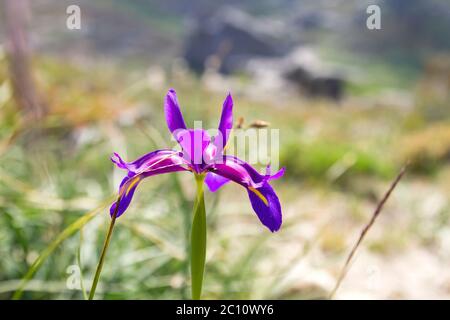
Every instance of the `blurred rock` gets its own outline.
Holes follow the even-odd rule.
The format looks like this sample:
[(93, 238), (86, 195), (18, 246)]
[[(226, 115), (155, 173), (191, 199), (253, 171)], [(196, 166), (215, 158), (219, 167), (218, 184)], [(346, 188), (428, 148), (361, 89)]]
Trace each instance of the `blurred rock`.
[(418, 82), (416, 98), (416, 104), (421, 113), (427, 120), (438, 121), (448, 117), (448, 111), (450, 104), (450, 55), (435, 55), (427, 59), (421, 76)]
[(430, 58), (426, 61), (425, 68), (422, 78), (419, 85), (420, 94), (432, 97), (438, 100), (443, 101), (450, 101), (450, 55), (437, 55)]
[(345, 82), (343, 75), (338, 73), (338, 71), (333, 67), (325, 64), (311, 49), (305, 48), (300, 48), (294, 51), (288, 58), (285, 69), (283, 72), (283, 76), (296, 86), (299, 91), (305, 95), (311, 97), (323, 97), (332, 99), (337, 101), (343, 98)]
[(339, 100), (342, 98), (344, 89), (344, 80), (338, 77), (330, 75), (331, 76), (316, 76), (310, 73), (301, 66), (297, 66), (285, 74), (286, 78), (295, 84), (301, 92), (302, 91), (305, 95), (312, 97), (323, 97), (330, 98), (334, 100)]
[(240, 10), (231, 7), (219, 11), (218, 13), (210, 17), (199, 17), (191, 33), (187, 38), (184, 56), (190, 68), (201, 74), (207, 67), (215, 69), (222, 73), (230, 73), (242, 69), (249, 60), (255, 57), (280, 57), (292, 47), (292, 43), (286, 35), (285, 26), (273, 19), (257, 19)]
[(295, 91), (305, 96), (313, 98), (328, 98), (337, 101), (343, 98), (346, 80), (345, 76), (339, 67), (327, 64), (319, 58), (311, 48), (305, 47), (298, 47), (282, 58), (278, 58), (252, 59), (248, 64), (246, 69), (258, 83), (262, 87), (268, 90), (272, 89), (276, 90), (285, 89), (289, 86)]

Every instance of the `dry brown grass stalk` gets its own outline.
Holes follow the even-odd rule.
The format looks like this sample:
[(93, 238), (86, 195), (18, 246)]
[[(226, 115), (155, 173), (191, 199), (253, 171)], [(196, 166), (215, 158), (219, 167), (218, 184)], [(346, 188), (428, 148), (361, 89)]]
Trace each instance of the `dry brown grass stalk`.
[(351, 263), (354, 256), (358, 248), (362, 242), (367, 233), (373, 225), (381, 212), (386, 202), (397, 185), (404, 175), (406, 171), (407, 165), (405, 165), (400, 171), (395, 180), (391, 183), (390, 187), (381, 200), (378, 204), (369, 222), (365, 226), (361, 232), (359, 237), (349, 254), (343, 267), (340, 273), (337, 281), (334, 287), (329, 296), (330, 299), (332, 299), (339, 288), (343, 280), (347, 274)]

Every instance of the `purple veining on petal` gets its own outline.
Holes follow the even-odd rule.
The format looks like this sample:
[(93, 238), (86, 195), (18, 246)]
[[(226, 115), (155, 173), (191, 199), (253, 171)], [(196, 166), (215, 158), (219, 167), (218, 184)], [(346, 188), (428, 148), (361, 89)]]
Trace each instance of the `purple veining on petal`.
[(134, 173), (139, 173), (157, 168), (162, 166), (166, 166), (172, 164), (177, 164), (181, 165), (187, 163), (183, 158), (179, 152), (172, 150), (166, 150), (157, 150), (146, 154), (131, 162), (125, 162), (116, 152), (111, 159), (119, 168), (127, 170)]
[(261, 185), (265, 180), (265, 176), (261, 175), (258, 171), (249, 164), (243, 161), (236, 157), (232, 156), (224, 156), (221, 162), (224, 163), (216, 163), (214, 166), (213, 172), (221, 176), (231, 180), (246, 187), (257, 187)]
[[(141, 174), (130, 177), (126, 177), (122, 180), (121, 185), (119, 189), (119, 196), (121, 197), (117, 214), (117, 218), (118, 217), (123, 214), (128, 207), (131, 201), (135, 191), (139, 183), (145, 178), (156, 175), (181, 171), (185, 171), (188, 169), (178, 165), (174, 164), (172, 165), (164, 166), (153, 170), (141, 173)], [(113, 215), (116, 205), (115, 201), (110, 208), (110, 214)]]
[[(119, 205), (117, 216), (118, 218), (127, 209), (130, 203), (136, 189), (141, 180), (147, 177), (160, 174), (187, 170), (185, 161), (177, 152), (170, 150), (159, 150), (147, 154), (130, 163), (124, 162), (116, 152), (112, 158), (112, 161), (117, 164), (120, 168), (128, 170), (127, 176), (122, 181), (119, 188), (119, 195), (121, 199)], [(116, 206), (116, 202), (111, 205), (110, 214), (113, 215)]]

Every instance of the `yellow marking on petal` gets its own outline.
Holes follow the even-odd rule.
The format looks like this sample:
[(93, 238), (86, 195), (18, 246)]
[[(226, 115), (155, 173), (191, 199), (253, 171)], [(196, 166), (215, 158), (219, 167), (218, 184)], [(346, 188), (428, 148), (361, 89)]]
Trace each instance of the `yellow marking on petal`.
[(252, 187), (248, 187), (248, 189), (258, 196), (264, 203), (267, 206), (269, 206), (267, 198), (258, 190)]
[(133, 180), (128, 187), (126, 191), (126, 195), (128, 195), (128, 194), (135, 185), (139, 182), (140, 178), (139, 176), (133, 179)]
[(228, 139), (225, 144), (225, 147), (224, 145), (222, 150), (225, 151), (226, 151), (226, 150), (229, 145), (229, 141), (231, 140), (233, 131), (233, 128), (231, 128), (229, 134)]

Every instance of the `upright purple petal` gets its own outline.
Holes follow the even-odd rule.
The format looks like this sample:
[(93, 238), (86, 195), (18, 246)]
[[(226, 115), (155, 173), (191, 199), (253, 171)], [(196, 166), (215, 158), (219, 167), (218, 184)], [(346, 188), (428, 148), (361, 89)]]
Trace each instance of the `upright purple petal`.
[(222, 186), (230, 181), (230, 180), (226, 178), (211, 172), (208, 172), (205, 179), (205, 182), (208, 188), (211, 192), (215, 192)]
[(199, 167), (203, 162), (203, 154), (206, 149), (210, 143), (210, 137), (208, 133), (204, 130), (200, 129), (189, 129), (180, 131), (178, 135), (178, 140), (183, 150), (184, 159), (189, 162), (195, 167)]
[(203, 150), (203, 160), (205, 165), (213, 165), (216, 161), (218, 157), (217, 151), (217, 147), (212, 143), (208, 143), (210, 144)]
[(214, 143), (221, 154), (226, 145), (229, 137), (230, 132), (233, 126), (233, 116), (232, 112), (233, 106), (233, 102), (231, 94), (229, 93), (224, 101), (223, 105), (222, 112), (218, 128), (219, 134), (215, 137)]
[[(173, 135), (175, 131), (182, 129), (186, 129), (186, 125), (183, 118), (178, 102), (176, 93), (174, 89), (170, 89), (167, 94), (165, 98), (165, 103), (164, 108), (166, 119), (167, 124), (170, 131)], [(178, 140), (176, 136), (174, 137)]]
[(280, 229), (282, 222), (282, 217), (281, 206), (278, 198), (272, 187), (266, 182), (261, 187), (254, 189), (247, 189), (252, 207), (263, 225), (264, 225), (272, 232), (278, 231)]

